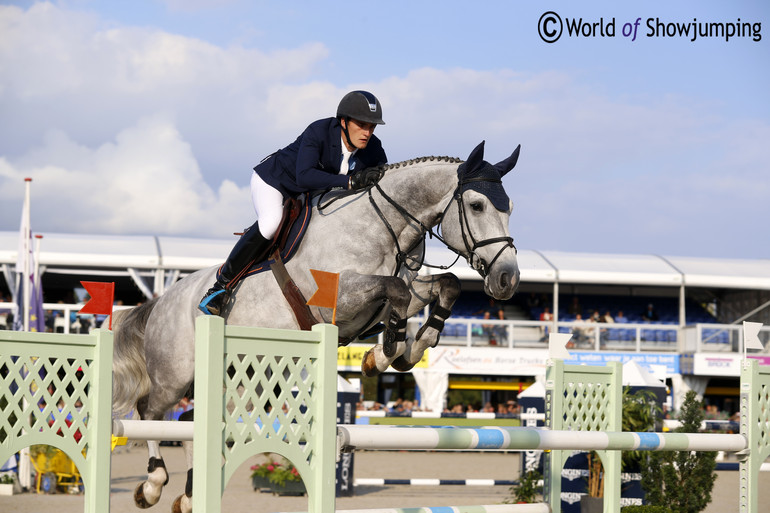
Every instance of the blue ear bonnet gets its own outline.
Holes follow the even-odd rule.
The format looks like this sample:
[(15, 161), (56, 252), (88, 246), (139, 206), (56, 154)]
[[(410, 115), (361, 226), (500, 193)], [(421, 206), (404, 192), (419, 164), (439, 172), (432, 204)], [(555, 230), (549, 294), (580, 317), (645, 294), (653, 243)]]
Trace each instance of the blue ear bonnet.
[(484, 146), (483, 140), (471, 153), (467, 160), (460, 165), (457, 170), (460, 195), (468, 190), (474, 190), (487, 197), (498, 211), (507, 212), (510, 205), (510, 200), (502, 185), (502, 177), (516, 165), (520, 150), (520, 144), (508, 158), (495, 165), (483, 160)]
[(482, 161), (480, 166), (476, 166), (475, 169), (468, 170), (466, 165), (470, 162), (465, 162), (459, 166), (457, 172), (460, 185), (460, 192), (463, 193), (468, 190), (473, 190), (482, 194), (487, 197), (497, 210), (504, 212), (508, 211), (510, 204), (510, 199), (504, 189), (502, 184), (500, 171), (486, 161)]

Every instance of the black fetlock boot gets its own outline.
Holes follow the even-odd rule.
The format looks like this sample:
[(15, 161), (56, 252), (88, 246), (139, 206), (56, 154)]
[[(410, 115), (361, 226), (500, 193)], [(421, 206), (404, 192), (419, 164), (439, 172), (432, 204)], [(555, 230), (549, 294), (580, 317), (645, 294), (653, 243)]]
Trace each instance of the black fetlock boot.
[(204, 313), (210, 315), (220, 315), (233, 287), (254, 262), (260, 261), (266, 257), (271, 245), (271, 241), (263, 237), (258, 228), (258, 223), (254, 223), (250, 228), (246, 230), (234, 247), (221, 269), (220, 275), (216, 282), (207, 292), (202, 299), (198, 307)]

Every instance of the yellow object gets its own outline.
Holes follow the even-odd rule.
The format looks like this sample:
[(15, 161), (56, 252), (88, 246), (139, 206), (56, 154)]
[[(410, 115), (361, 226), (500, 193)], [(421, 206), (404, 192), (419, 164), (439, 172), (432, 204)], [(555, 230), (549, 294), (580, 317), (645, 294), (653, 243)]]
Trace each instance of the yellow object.
[(33, 466), (36, 472), (36, 489), (37, 493), (41, 493), (40, 487), (43, 475), (47, 473), (54, 473), (56, 476), (56, 487), (77, 487), (82, 484), (81, 476), (74, 462), (62, 451), (50, 446), (35, 446), (38, 447), (46, 447), (47, 449), (39, 451), (31, 460)]
[(111, 451), (114, 451), (116, 446), (121, 445), (119, 446), (123, 446), (127, 444), (127, 437), (118, 437), (114, 435), (111, 435)]

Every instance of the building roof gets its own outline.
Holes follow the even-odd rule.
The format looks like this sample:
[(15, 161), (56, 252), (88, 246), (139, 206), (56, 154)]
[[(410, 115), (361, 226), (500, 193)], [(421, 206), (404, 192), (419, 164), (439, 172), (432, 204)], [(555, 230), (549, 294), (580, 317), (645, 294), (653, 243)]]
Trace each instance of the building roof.
[[(634, 285), (657, 286), (689, 286), (702, 287), (770, 290), (770, 259), (727, 259), (692, 257), (663, 256), (644, 254), (605, 254), (521, 249), (518, 254), (522, 282)], [(204, 239), (146, 235), (104, 235), (45, 233), (41, 241), (40, 264), (46, 266), (49, 273), (59, 270), (93, 268), (105, 271), (132, 268), (143, 270), (158, 269), (178, 269), (184, 273), (223, 263), (236, 239)], [(0, 264), (15, 264), (17, 259), (18, 232), (0, 231)], [(435, 265), (450, 266), (457, 256), (447, 248), (428, 245), (425, 262)], [(481, 280), (480, 276), (461, 258), (450, 270), (462, 280)], [(424, 268), (425, 273), (441, 273), (442, 269)]]

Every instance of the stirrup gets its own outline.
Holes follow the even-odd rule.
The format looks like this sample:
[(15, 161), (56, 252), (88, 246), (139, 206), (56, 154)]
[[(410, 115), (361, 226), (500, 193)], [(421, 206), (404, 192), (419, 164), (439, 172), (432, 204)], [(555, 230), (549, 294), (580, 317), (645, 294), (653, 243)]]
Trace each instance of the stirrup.
[[(226, 289), (221, 289), (213, 293), (209, 294), (202, 299), (198, 307), (204, 314), (209, 315), (219, 315), (221, 312), (221, 304), (217, 313), (212, 312), (208, 307), (210, 303), (221, 295), (226, 293)], [(216, 306), (215, 304), (211, 306)]]

